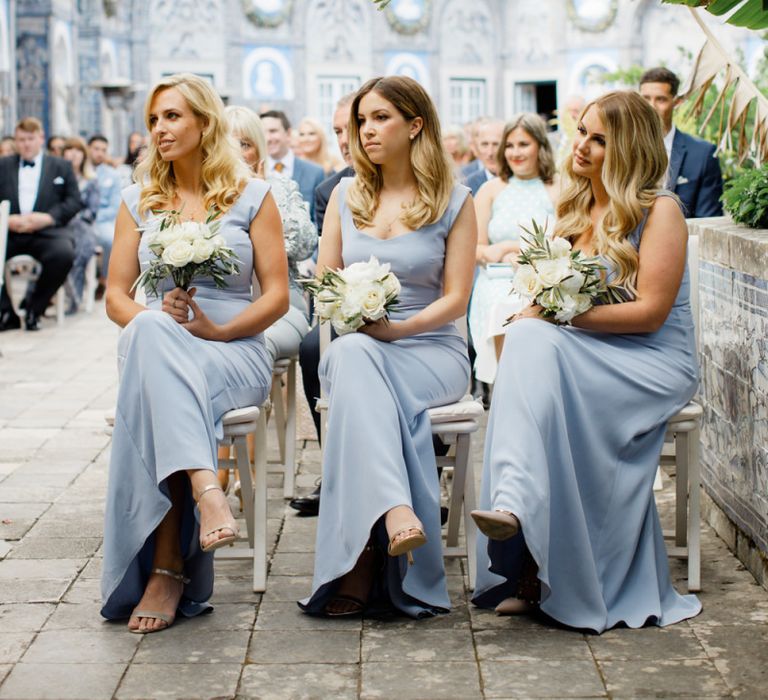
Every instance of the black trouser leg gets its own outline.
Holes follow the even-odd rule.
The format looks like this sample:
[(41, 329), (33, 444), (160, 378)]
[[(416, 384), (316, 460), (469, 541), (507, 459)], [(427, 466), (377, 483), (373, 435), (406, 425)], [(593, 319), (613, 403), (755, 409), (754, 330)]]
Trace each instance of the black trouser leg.
[(303, 386), (306, 399), (308, 403), (317, 432), (318, 440), (320, 439), (320, 415), (315, 409), (315, 403), (320, 394), (320, 385), (318, 371), (320, 357), (319, 340), (319, 325), (315, 325), (304, 338), (301, 343), (299, 351), (299, 361), (301, 369)]
[[(43, 314), (51, 298), (65, 281), (74, 261), (74, 243), (65, 229), (48, 229), (34, 234), (9, 234), (6, 259), (23, 254), (30, 255), (41, 264), (42, 271), (36, 282), (34, 291), (27, 305), (27, 310), (39, 315)], [(3, 311), (11, 308), (10, 299), (3, 288), (3, 297), (0, 304)]]

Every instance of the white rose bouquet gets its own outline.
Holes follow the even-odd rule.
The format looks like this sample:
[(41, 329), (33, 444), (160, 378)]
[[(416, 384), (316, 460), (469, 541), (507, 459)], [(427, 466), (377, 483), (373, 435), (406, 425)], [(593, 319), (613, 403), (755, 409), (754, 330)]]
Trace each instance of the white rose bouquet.
[(388, 263), (382, 264), (373, 256), (366, 262), (354, 263), (343, 269), (325, 271), (319, 279), (302, 280), (302, 284), (314, 296), (316, 313), (321, 322), (330, 321), (338, 335), (354, 332), (368, 322), (373, 322), (387, 318), (389, 313), (396, 305), (401, 286), (397, 278), (391, 271)]
[(524, 245), (518, 258), (518, 265), (513, 282), (513, 291), (533, 303), (540, 305), (543, 309), (542, 316), (555, 319), (557, 324), (568, 324), (576, 316), (586, 311), (598, 301), (610, 303), (626, 300), (621, 288), (607, 285), (603, 273), (605, 269), (597, 257), (587, 257), (580, 251), (574, 251), (569, 241), (561, 237), (548, 239), (545, 232), (534, 219), (531, 230), (523, 229), (528, 235), (520, 237)]
[(218, 233), (221, 223), (216, 217), (216, 211), (211, 209), (205, 222), (181, 221), (181, 211), (165, 211), (165, 216), (138, 230), (148, 238), (147, 245), (151, 252), (156, 256), (134, 282), (133, 288), (143, 287), (148, 294), (158, 296), (158, 286), (163, 279), (171, 276), (176, 286), (187, 290), (194, 277), (211, 277), (218, 289), (226, 287), (225, 276), (239, 273), (239, 261), (232, 250), (225, 245), (225, 239)]

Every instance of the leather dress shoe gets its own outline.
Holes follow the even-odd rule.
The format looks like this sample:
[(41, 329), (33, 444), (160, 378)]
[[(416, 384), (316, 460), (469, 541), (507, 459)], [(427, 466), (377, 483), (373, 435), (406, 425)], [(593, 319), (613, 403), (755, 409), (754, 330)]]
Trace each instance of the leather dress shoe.
[(0, 332), (8, 330), (18, 329), (21, 328), (21, 321), (14, 311), (10, 310), (11, 311), (4, 311), (0, 312)]
[(29, 310), (26, 314), (25, 321), (25, 329), (28, 331), (36, 331), (40, 330), (40, 316), (33, 311)]
[(307, 517), (317, 516), (319, 512), (320, 495), (321, 491), (321, 485), (319, 485), (312, 493), (307, 496), (292, 499), (289, 503), (289, 506), (298, 511), (300, 515)]

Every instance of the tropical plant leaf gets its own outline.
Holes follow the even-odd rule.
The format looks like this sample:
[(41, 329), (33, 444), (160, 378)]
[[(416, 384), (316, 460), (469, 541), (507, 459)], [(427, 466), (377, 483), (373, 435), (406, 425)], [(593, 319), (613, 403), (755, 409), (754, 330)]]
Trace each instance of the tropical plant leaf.
[(730, 24), (756, 30), (768, 28), (768, 12), (765, 8), (764, 0), (661, 0), (666, 4), (681, 4), (692, 8), (697, 7), (703, 7), (713, 15), (720, 16), (733, 12), (726, 21)]

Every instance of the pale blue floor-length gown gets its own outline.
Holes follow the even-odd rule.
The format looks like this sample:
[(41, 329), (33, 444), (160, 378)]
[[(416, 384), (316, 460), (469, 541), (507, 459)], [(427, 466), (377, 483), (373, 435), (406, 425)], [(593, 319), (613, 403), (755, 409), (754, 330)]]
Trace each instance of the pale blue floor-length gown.
[[(222, 436), (221, 416), (229, 410), (248, 405), (260, 405), (267, 397), (271, 382), (271, 364), (261, 334), (228, 342), (198, 339), (161, 310), (162, 295), (173, 287), (173, 281), (166, 279), (158, 297), (147, 296), (148, 311), (139, 312), (121, 333), (118, 346), (120, 380), (112, 442), (105, 516), (101, 614), (109, 620), (129, 616), (143, 594), (153, 563), (154, 531), (171, 507), (166, 479), (174, 473), (192, 468), (217, 469), (217, 436)], [(210, 278), (193, 279), (198, 305), (214, 323), (223, 324), (252, 304), (253, 247), (248, 229), (270, 187), (261, 180), (251, 180), (235, 203), (223, 216), (219, 232), (240, 259), (240, 273), (227, 277), (227, 288), (217, 289)], [(213, 583), (213, 553), (203, 553), (199, 545), (199, 525), (187, 479), (187, 492), (182, 516), (181, 539), (185, 576), (189, 578), (178, 610), (189, 617), (209, 609)], [(126, 187), (122, 196), (134, 220), (138, 222), (139, 185)], [(143, 238), (138, 249), (143, 269), (152, 256)]]
[[(664, 541), (652, 489), (668, 419), (689, 402), (699, 384), (687, 268), (677, 298), (663, 326), (654, 333), (612, 334), (558, 326), (534, 318), (511, 323), (506, 335), (487, 427), (480, 509), (514, 512), (521, 524), (521, 533), (507, 541), (493, 541), (478, 534), (477, 583), (473, 602), (488, 608), (515, 594), (527, 547), (538, 566), (542, 611), (565, 625), (601, 632), (622, 623), (634, 628), (650, 623), (663, 626), (697, 615), (702, 608), (696, 596), (678, 594), (672, 587)], [(630, 237), (638, 248), (645, 218)]]
[[(466, 343), (452, 323), (432, 331), (392, 342), (383, 342), (361, 333), (345, 334), (332, 342), (320, 361), (320, 381), (329, 400), (327, 435), (323, 457), (323, 481), (317, 534), (312, 595), (299, 604), (307, 612), (321, 615), (340, 578), (354, 567), (374, 528), (374, 543), (384, 552), (381, 569), (377, 570), (369, 608), (394, 609), (413, 617), (429, 616), (449, 610), (440, 532), (440, 490), (427, 408), (460, 400), (468, 386), (469, 368)], [(463, 185), (455, 185), (446, 213), (435, 223), (388, 240), (376, 239), (356, 229), (345, 199), (352, 178), (341, 179), (338, 192), (342, 237), (342, 254), (344, 266), (376, 256), (381, 263), (387, 262), (402, 284), (397, 310), (390, 315), (394, 321), (408, 318), (442, 296), (446, 238), (469, 192)], [(408, 567), (405, 556), (386, 556), (387, 538), (382, 516), (391, 508), (402, 504), (411, 505), (424, 526), (428, 543), (412, 552), (416, 563)]]

